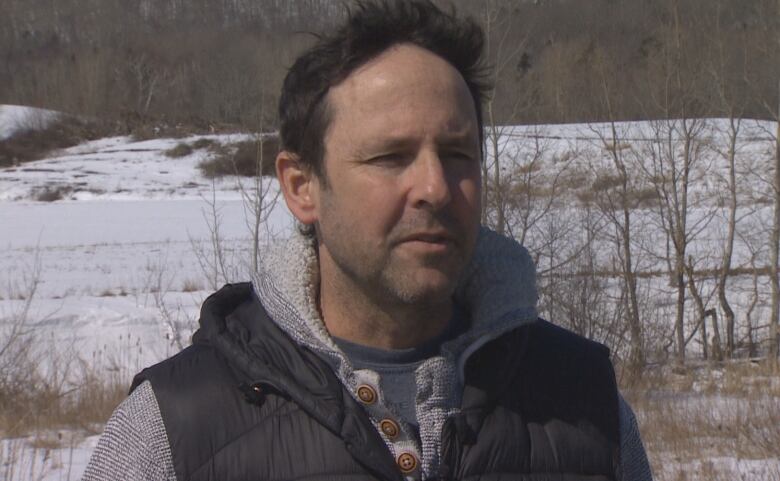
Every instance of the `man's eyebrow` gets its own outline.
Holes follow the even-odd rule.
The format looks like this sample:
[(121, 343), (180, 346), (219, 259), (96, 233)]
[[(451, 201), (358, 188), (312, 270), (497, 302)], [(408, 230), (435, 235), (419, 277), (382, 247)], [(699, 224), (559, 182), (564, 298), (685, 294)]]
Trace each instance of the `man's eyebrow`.
[(457, 132), (448, 132), (438, 135), (436, 141), (439, 146), (452, 146), (471, 147), (479, 144), (479, 136), (472, 132), (464, 129), (464, 130)]
[[(406, 149), (414, 147), (420, 140), (414, 135), (403, 133), (395, 134), (389, 133), (384, 136), (375, 138), (368, 141), (360, 151), (366, 154), (378, 151), (390, 151), (398, 149)], [(438, 146), (471, 147), (478, 144), (479, 140), (478, 135), (466, 127), (457, 131), (439, 133), (434, 140)]]
[(406, 149), (414, 146), (417, 142), (417, 140), (409, 136), (401, 135), (393, 137), (378, 138), (368, 142), (361, 151), (365, 153), (372, 153), (396, 150), (399, 149)]

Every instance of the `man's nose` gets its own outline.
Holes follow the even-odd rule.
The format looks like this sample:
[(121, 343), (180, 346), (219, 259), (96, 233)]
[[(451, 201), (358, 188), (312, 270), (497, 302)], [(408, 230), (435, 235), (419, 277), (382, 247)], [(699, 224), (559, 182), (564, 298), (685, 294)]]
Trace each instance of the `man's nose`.
[(422, 208), (427, 208), (435, 211), (440, 209), (448, 204), (451, 200), (451, 190), (447, 171), (445, 166), (439, 156), (435, 153), (425, 153), (420, 155), (415, 162), (416, 168), (411, 172), (413, 182), (411, 191), (412, 203), (415, 207)]

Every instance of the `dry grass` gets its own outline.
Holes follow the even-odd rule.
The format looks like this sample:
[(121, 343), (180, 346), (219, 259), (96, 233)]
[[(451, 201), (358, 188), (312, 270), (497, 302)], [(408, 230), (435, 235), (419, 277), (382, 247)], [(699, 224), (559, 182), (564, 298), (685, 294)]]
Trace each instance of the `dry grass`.
[(31, 378), (28, 383), (2, 387), (0, 391), (0, 431), (3, 437), (25, 436), (47, 430), (63, 428), (76, 428), (93, 433), (99, 432), (113, 410), (127, 395), (127, 384), (111, 380), (103, 380), (94, 375), (84, 375), (78, 382), (65, 384), (48, 380)]
[(126, 395), (129, 379), (122, 379), (118, 371), (97, 371), (74, 350), (69, 351), (63, 346), (48, 346), (36, 335), (36, 331), (29, 322), (30, 306), (34, 299), (39, 271), (34, 267), (28, 285), (22, 289), (26, 294), (25, 305), (9, 317), (0, 319), (0, 436), (4, 438), (29, 436), (62, 428), (75, 428), (89, 432), (98, 432), (116, 406)]
[(181, 290), (183, 292), (194, 292), (204, 289), (203, 284), (199, 281), (192, 279), (184, 279)]
[[(647, 370), (629, 386), (624, 387), (623, 391), (636, 413), (643, 439), (657, 479), (666, 481), (747, 479), (741, 467), (728, 463), (728, 459), (748, 462), (752, 460), (780, 460), (780, 375), (775, 367), (768, 363), (739, 362), (715, 367), (704, 365), (674, 369), (669, 366), (655, 367)], [(767, 464), (763, 477), (778, 475), (775, 479), (780, 480), (780, 471)], [(630, 384), (625, 378), (623, 384)]]

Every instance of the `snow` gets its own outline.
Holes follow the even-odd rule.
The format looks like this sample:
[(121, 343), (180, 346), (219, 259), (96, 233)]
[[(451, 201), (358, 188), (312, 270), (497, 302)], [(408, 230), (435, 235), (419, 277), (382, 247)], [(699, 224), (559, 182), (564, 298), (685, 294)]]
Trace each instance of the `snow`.
[(57, 118), (59, 114), (54, 111), (30, 107), (13, 105), (0, 105), (0, 141), (8, 138), (20, 131), (45, 128), (48, 123)]
[(80, 479), (86, 467), (92, 452), (97, 444), (100, 435), (93, 435), (85, 437), (79, 433), (68, 430), (42, 433), (33, 438), (12, 438), (0, 439), (0, 459), (3, 463), (0, 467), (0, 474), (5, 481), (52, 481), (75, 480)]
[[(41, 364), (42, 371), (57, 369), (57, 360), (70, 356), (128, 381), (135, 372), (176, 352), (194, 328), (200, 303), (221, 282), (247, 280), (251, 263), (250, 236), (243, 193), (255, 187), (254, 179), (224, 178), (212, 181), (201, 176), (197, 165), (210, 154), (203, 148), (181, 158), (169, 158), (163, 153), (182, 142), (191, 144), (203, 137), (225, 145), (251, 137), (246, 135), (211, 135), (138, 141), (128, 137), (104, 138), (59, 151), (42, 160), (0, 170), (0, 329), (25, 308), (31, 279), (39, 279), (27, 318), (51, 362)], [(565, 164), (574, 152), (580, 168), (609, 168), (605, 137), (611, 135), (611, 124), (575, 125), (502, 127), (501, 147), (514, 164), (528, 163), (539, 150), (559, 164)], [(16, 459), (15, 464), (0, 465), (0, 477), (7, 479), (79, 479), (98, 436), (68, 431), (45, 434), (57, 442), (46, 443), (32, 438), (3, 439), (0, 444), (3, 459)], [(679, 469), (698, 471), (726, 466), (749, 479), (762, 479), (763, 474), (780, 468), (766, 461), (721, 457), (700, 461), (673, 461), (666, 473)], [(775, 124), (749, 121), (743, 125), (740, 158), (744, 168), (759, 171)], [(261, 233), (261, 244), (287, 236), (295, 226), (274, 180), (264, 179), (270, 215)], [(615, 126), (621, 139), (637, 153), (658, 128), (679, 132), (679, 122), (624, 122)], [(636, 224), (648, 253), (638, 259), (644, 269), (664, 269), (656, 254), (663, 247), (651, 213), (638, 210)], [(30, 124), (25, 119), (51, 119), (55, 113), (16, 106), (0, 106), (0, 140)], [(642, 297), (655, 303), (659, 323), (670, 318), (672, 293), (664, 276), (643, 283)], [(702, 176), (724, 171), (716, 150), (723, 147), (720, 133), (729, 126), (725, 120), (708, 120), (704, 126), (712, 140)], [(717, 256), (723, 223), (720, 211), (702, 232), (690, 251)], [(229, 270), (227, 279), (204, 265), (212, 249), (212, 230), (217, 223)], [(750, 278), (733, 279), (736, 305), (749, 303)], [(559, 223), (581, 214), (569, 205), (559, 206), (547, 217)], [(760, 205), (744, 223), (766, 224), (770, 209)], [(35, 200), (46, 190), (61, 189), (63, 200), (44, 202)], [(736, 262), (744, 266), (750, 256), (746, 245), (737, 241)], [(760, 194), (769, 186), (754, 183), (744, 187)], [(698, 186), (703, 196), (719, 188), (715, 181), (707, 188)], [(529, 233), (529, 244), (545, 233), (541, 229)], [(704, 208), (691, 213), (693, 220), (710, 214)], [(540, 266), (547, 262), (540, 253)]]

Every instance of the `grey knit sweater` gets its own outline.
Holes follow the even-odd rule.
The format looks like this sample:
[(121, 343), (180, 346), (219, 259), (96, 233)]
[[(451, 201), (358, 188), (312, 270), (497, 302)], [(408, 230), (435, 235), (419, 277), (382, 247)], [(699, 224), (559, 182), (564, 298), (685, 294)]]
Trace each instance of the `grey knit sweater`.
[[(521, 325), (537, 319), (535, 273), (533, 263), (525, 249), (511, 240), (483, 228), (480, 234), (474, 258), (466, 270), (456, 291), (456, 301), (471, 313), (470, 325), (467, 331), (442, 345), (438, 354), (420, 363), (415, 372), (417, 391), (415, 399), (418, 426), (400, 425), (402, 434), (391, 441), (378, 429), (391, 452), (415, 452), (423, 464), (419, 474), (423, 478), (434, 476), (438, 467), (441, 432), (445, 419), (456, 412), (459, 406), (464, 366), (469, 356), (484, 344)], [(319, 276), (316, 254), (309, 241), (297, 234), (293, 238), (270, 249), (253, 280), (254, 290), (275, 323), (300, 344), (312, 349), (330, 364), (348, 391), (354, 393), (359, 384), (380, 385), (379, 374), (369, 369), (355, 369), (327, 332), (319, 316), (315, 302)], [(106, 479), (175, 480), (172, 458), (159, 408), (149, 382), (142, 384), (119, 406), (110, 419), (90, 461), (83, 479), (89, 481)], [(622, 447), (621, 476), (623, 480), (648, 481), (652, 478), (633, 412), (621, 397), (619, 409)], [(393, 411), (378, 388), (378, 400), (369, 410), (369, 417), (376, 421)]]

